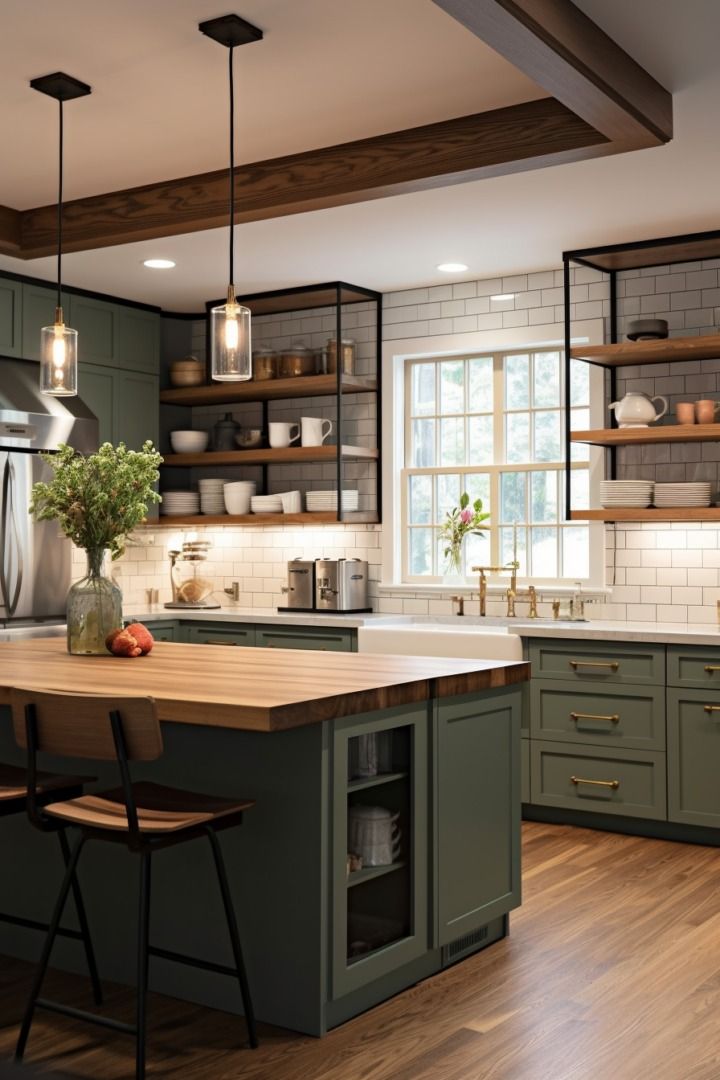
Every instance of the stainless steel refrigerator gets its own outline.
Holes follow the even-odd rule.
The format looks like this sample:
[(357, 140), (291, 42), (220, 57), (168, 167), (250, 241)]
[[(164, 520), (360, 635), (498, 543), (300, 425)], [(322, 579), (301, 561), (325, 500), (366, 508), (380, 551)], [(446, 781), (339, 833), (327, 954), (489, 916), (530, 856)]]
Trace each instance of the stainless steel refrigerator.
[(34, 522), (29, 511), (33, 483), (52, 476), (50, 467), (40, 458), (39, 451), (54, 451), (62, 441), (82, 452), (91, 452), (97, 448), (98, 422), (80, 398), (54, 398), (41, 395), (38, 389), (38, 365), (31, 362), (0, 358), (0, 625), (6, 625), (64, 618), (67, 592), (71, 582), (71, 542), (61, 534), (56, 522)]

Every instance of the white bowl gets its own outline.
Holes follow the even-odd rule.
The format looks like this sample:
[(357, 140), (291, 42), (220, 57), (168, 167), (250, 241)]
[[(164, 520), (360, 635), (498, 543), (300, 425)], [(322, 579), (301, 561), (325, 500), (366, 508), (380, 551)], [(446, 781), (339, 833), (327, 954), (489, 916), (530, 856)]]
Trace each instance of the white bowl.
[(207, 447), (209, 439), (209, 433), (202, 431), (183, 430), (170, 432), (170, 442), (173, 450), (177, 453), (197, 453), (205, 451)]
[(224, 495), (224, 502), (227, 513), (233, 515), (247, 515), (250, 511), (250, 501), (251, 495), (249, 491), (229, 491), (226, 489)]

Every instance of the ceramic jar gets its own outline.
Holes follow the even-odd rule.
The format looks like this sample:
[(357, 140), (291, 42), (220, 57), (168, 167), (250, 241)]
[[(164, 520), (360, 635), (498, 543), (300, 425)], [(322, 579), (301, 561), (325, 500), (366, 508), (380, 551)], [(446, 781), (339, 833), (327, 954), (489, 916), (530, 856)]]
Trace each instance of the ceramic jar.
[(348, 852), (361, 856), (363, 867), (371, 867), (389, 865), (399, 860), (401, 853), (401, 831), (398, 825), (399, 814), (378, 806), (355, 805), (348, 808)]
[[(615, 411), (615, 416), (620, 428), (629, 428), (646, 427), (663, 417), (668, 412), (668, 402), (665, 397), (658, 395), (652, 398), (641, 392), (628, 392), (621, 401), (611, 403), (608, 408)], [(662, 410), (658, 412), (653, 403), (657, 401), (662, 403)]]

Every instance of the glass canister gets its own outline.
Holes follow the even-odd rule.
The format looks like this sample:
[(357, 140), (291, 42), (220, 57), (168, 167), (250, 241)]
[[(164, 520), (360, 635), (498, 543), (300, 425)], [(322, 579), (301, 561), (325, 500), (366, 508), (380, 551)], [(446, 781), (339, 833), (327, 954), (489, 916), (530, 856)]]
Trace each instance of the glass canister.
[(171, 552), (171, 577), (173, 589), (173, 603), (196, 605), (202, 604), (213, 591), (213, 582), (207, 577), (203, 564), (207, 558), (210, 543), (205, 541), (191, 541), (183, 543), (181, 552)]
[(297, 344), (280, 355), (279, 363), (279, 372), (281, 377), (298, 377), (316, 374), (316, 355), (314, 351), (302, 344)]
[[(355, 371), (356, 343), (354, 339), (346, 338), (341, 339), (342, 353), (342, 373), (348, 375), (352, 375)], [(325, 365), (327, 373), (332, 374), (336, 373), (337, 369), (337, 344), (336, 339), (332, 338), (327, 340), (326, 351), (326, 360)]]
[(253, 353), (253, 379), (256, 381), (265, 381), (276, 378), (278, 373), (278, 355), (276, 350), (268, 348), (260, 348)]

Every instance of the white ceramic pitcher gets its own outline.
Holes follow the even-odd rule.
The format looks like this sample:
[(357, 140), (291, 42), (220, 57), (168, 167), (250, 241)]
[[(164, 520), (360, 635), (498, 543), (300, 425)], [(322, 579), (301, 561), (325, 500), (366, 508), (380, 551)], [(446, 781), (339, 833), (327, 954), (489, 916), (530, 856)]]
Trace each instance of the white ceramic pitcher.
[[(668, 400), (660, 394), (651, 398), (643, 392), (634, 391), (626, 394), (622, 400), (609, 404), (609, 410), (615, 410), (615, 416), (620, 428), (629, 428), (646, 427), (663, 417), (668, 412)], [(657, 411), (653, 403), (659, 401), (663, 406), (662, 411)]]
[(348, 851), (361, 856), (365, 867), (389, 865), (399, 860), (401, 852), (401, 831), (397, 823), (400, 815), (385, 808), (376, 806), (354, 805), (348, 809)]

